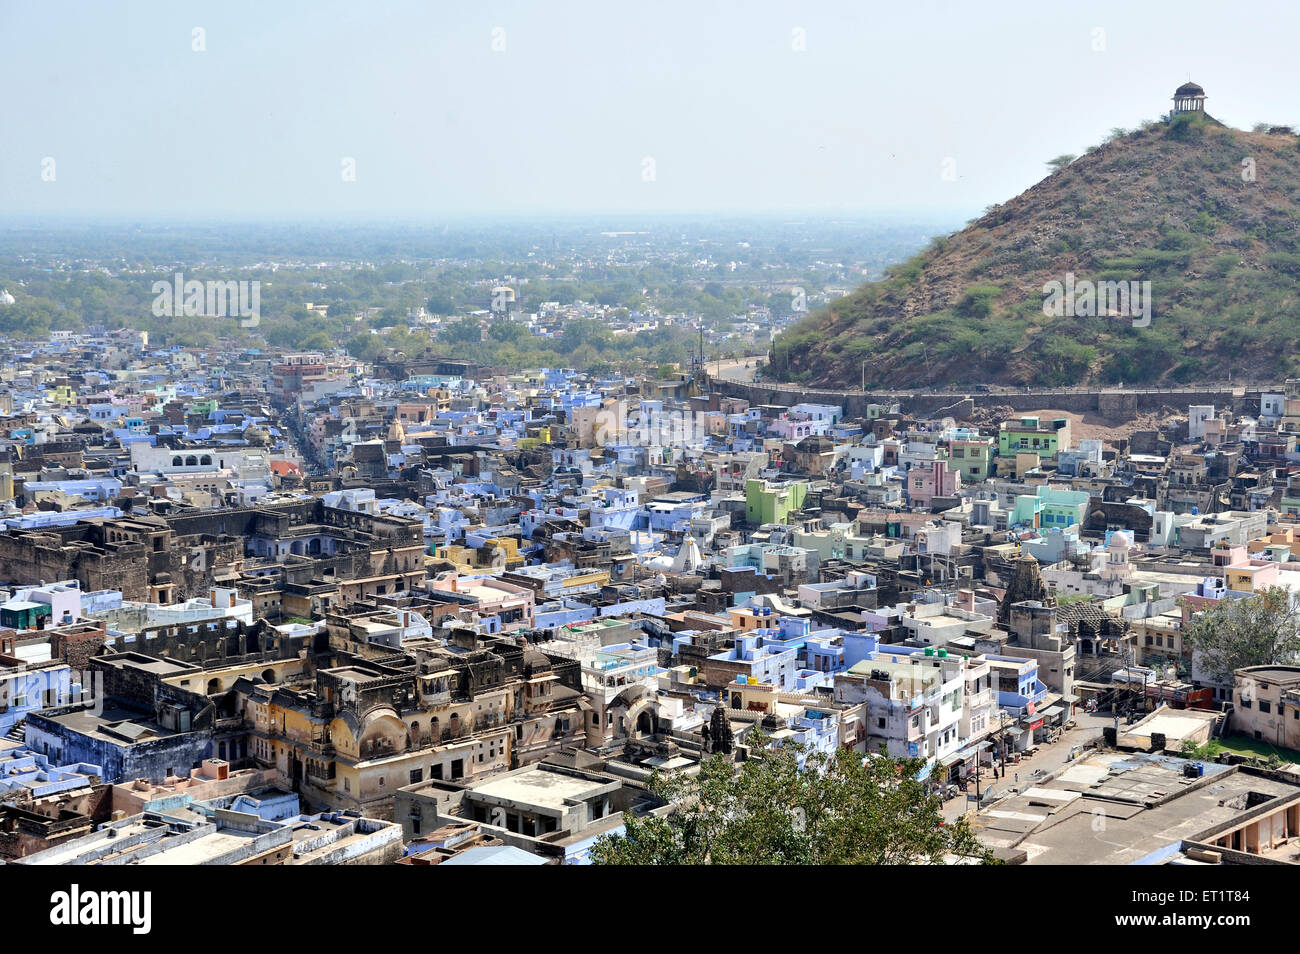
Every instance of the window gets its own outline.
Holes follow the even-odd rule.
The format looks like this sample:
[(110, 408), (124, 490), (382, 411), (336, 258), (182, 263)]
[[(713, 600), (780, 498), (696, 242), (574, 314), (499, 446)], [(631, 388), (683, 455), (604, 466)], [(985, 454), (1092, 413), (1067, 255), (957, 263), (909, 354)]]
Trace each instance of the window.
[(423, 779), (423, 769), (415, 769), (410, 771), (410, 784), (420, 783)]
[(1258, 706), (1258, 711), (1263, 714), (1267, 714), (1271, 713), (1271, 705), (1268, 701), (1260, 700)]

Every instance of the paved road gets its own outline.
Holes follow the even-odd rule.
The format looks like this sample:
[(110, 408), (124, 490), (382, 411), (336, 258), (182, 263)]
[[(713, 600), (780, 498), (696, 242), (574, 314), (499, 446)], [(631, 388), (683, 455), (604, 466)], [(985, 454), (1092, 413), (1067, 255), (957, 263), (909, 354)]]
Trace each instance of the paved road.
[[(1002, 778), (1000, 765), (995, 779), (987, 768), (982, 770), (980, 785), (981, 794), (991, 786), (998, 794), (1010, 794), (1009, 789), (1018, 788), (1022, 791), (1036, 781), (1031, 773), (1040, 769), (1045, 777), (1068, 763), (1071, 748), (1101, 737), (1103, 727), (1115, 724), (1110, 714), (1099, 715), (1077, 711), (1075, 717), (1076, 727), (1064, 733), (1056, 743), (1040, 745), (1032, 757), (1024, 758), (1018, 763), (1008, 763)], [(944, 817), (953, 821), (967, 810), (974, 811), (974, 804), (966, 801), (964, 793), (944, 803)], [(968, 784), (969, 794), (975, 794), (974, 778)]]

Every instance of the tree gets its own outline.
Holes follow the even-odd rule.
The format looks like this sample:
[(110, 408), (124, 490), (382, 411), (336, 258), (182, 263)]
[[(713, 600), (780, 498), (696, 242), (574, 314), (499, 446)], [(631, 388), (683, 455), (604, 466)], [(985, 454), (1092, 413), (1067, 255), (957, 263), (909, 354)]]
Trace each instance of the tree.
[(456, 303), (450, 294), (440, 291), (432, 294), (426, 301), (426, 310), (433, 315), (453, 315), (456, 310)]
[(487, 330), (488, 336), (492, 339), (499, 342), (507, 342), (516, 345), (530, 335), (528, 327), (522, 323), (506, 319), (500, 319), (489, 323)]
[(1266, 588), (1254, 595), (1238, 599), (1221, 599), (1214, 606), (1196, 613), (1184, 630), (1185, 639), (1200, 656), (1202, 669), (1217, 679), (1228, 682), (1236, 669), (1248, 666), (1290, 664), (1300, 655), (1300, 616), (1292, 603), (1289, 590), (1281, 586)]
[(476, 344), (482, 342), (482, 325), (478, 318), (472, 317), (465, 317), (443, 325), (439, 335), (440, 340), (454, 344)]
[(709, 864), (940, 864), (953, 857), (988, 863), (994, 860), (964, 821), (945, 824), (940, 801), (917, 776), (924, 760), (866, 756), (841, 749), (833, 756), (806, 753), (801, 745), (782, 745), (763, 749), (764, 738), (758, 732), (749, 737), (755, 754), (737, 766), (721, 754), (706, 757), (696, 778), (653, 776), (650, 788), (675, 806), (669, 815), (638, 818), (625, 815), (625, 834), (601, 837), (591, 849), (595, 864), (664, 865)]
[(299, 347), (305, 350), (316, 351), (329, 351), (333, 349), (334, 345), (334, 341), (329, 334), (324, 331), (316, 331), (301, 340)]
[(1053, 172), (1059, 171), (1073, 162), (1077, 157), (1070, 154), (1062, 154), (1050, 160), (1046, 163)]
[(576, 318), (565, 323), (560, 339), (560, 344), (565, 351), (574, 352), (586, 344), (598, 350), (606, 348), (612, 344), (613, 338), (607, 328), (598, 320), (586, 318)]
[(374, 361), (383, 351), (384, 341), (379, 335), (365, 333), (354, 336), (348, 340), (346, 347), (348, 353), (352, 356), (364, 361)]

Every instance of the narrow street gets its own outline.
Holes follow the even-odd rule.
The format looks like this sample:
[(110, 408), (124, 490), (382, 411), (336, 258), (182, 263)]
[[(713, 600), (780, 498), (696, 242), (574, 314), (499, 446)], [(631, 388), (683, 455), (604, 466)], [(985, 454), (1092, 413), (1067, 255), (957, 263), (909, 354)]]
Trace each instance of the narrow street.
[[(1041, 769), (1041, 777), (1051, 774), (1067, 764), (1071, 750), (1075, 747), (1100, 738), (1104, 727), (1113, 725), (1113, 717), (1108, 713), (1091, 714), (1079, 710), (1074, 716), (1075, 728), (1065, 731), (1057, 742), (1039, 745), (1035, 754), (1016, 763), (1007, 762), (1004, 778), (1000, 764), (992, 773), (988, 767), (982, 768), (980, 775), (980, 793), (984, 794), (991, 788), (999, 795), (1009, 794), (1011, 789), (1024, 790), (1036, 781), (1034, 772)], [(973, 775), (968, 784), (968, 791), (946, 801), (943, 808), (945, 820), (955, 820), (967, 811), (975, 812), (977, 804), (967, 800), (967, 795), (975, 795), (975, 781)]]

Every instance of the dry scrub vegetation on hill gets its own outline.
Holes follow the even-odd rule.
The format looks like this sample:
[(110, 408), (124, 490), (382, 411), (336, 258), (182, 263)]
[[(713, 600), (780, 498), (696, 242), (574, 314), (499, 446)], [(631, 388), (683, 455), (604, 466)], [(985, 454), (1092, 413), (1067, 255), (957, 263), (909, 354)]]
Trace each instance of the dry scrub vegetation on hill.
[[(870, 283), (792, 327), (774, 343), (769, 374), (782, 379), (857, 386), (865, 360), (868, 383), (895, 387), (994, 384), (1057, 386), (1087, 383), (1150, 385), (1232, 380), (1276, 381), (1300, 372), (1296, 343), (1300, 324), (1300, 140), (1289, 130), (1246, 132), (1231, 129), (1202, 114), (1184, 114), (1112, 137), (1026, 191), (891, 270), (885, 280)], [(1064, 280), (1067, 272), (1091, 281), (1151, 281), (1153, 307), (1150, 327), (1135, 328), (1121, 317), (1048, 317), (1043, 314), (1044, 283)], [(1245, 159), (1253, 159), (1254, 181), (1242, 178)]]

